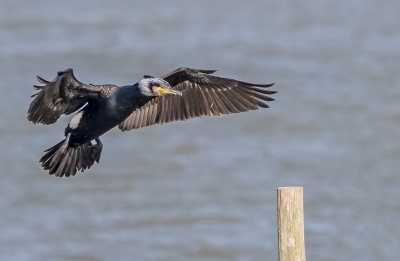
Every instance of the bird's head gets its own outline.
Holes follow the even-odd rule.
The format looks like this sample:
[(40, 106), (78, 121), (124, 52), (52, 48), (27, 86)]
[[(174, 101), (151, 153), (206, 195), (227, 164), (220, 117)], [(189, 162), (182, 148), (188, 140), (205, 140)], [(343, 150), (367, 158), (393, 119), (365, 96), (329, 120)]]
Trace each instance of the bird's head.
[(179, 91), (172, 88), (168, 82), (160, 78), (156, 78), (151, 76), (145, 75), (143, 79), (139, 82), (139, 88), (142, 94), (146, 96), (162, 96), (171, 94), (175, 95), (179, 95), (182, 96), (182, 92)]

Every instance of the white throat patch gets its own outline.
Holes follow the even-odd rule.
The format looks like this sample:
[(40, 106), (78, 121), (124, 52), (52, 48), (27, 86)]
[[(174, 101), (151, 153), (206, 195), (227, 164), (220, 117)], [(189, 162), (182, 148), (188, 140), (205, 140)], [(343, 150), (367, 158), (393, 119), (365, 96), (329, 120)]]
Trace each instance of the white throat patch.
[(153, 96), (152, 90), (150, 88), (151, 79), (141, 79), (143, 80), (139, 81), (139, 89), (142, 94), (146, 96)]

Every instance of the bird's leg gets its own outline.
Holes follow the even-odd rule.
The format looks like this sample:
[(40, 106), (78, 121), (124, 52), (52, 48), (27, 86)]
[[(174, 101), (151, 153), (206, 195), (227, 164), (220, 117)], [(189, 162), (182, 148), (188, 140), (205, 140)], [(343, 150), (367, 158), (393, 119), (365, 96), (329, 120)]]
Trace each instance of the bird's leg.
[(95, 145), (91, 145), (90, 148), (92, 148), (91, 157), (94, 160), (98, 163), (99, 163), (100, 157), (102, 151), (103, 145), (98, 136), (95, 140), (97, 144)]

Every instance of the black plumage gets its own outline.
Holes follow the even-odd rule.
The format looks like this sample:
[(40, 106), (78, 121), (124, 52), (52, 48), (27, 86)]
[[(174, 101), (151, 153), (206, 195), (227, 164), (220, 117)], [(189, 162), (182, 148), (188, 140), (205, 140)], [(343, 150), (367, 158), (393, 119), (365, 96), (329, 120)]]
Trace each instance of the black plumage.
[[(38, 76), (37, 80), (45, 86), (34, 86), (34, 90), (41, 90), (31, 97), (35, 98), (28, 109), (28, 119), (34, 123), (52, 124), (63, 114), (70, 114), (82, 108), (72, 119), (65, 130), (66, 139), (44, 152), (47, 152), (40, 160), (44, 169), (59, 177), (74, 175), (78, 169), (82, 171), (91, 167), (95, 161), (99, 162), (102, 146), (99, 136), (117, 125), (123, 131), (140, 128), (156, 124), (163, 124), (175, 121), (182, 121), (203, 116), (220, 116), (224, 114), (237, 113), (269, 107), (264, 101), (274, 101), (268, 96), (277, 92), (266, 90), (274, 84), (253, 84), (211, 75), (215, 70), (200, 70), (181, 67), (174, 71), (159, 78), (145, 75), (143, 79), (136, 84), (119, 87), (115, 85), (87, 85), (78, 81), (73, 74), (72, 68), (57, 73), (57, 77), (51, 83)], [(94, 139), (96, 144), (91, 144)]]

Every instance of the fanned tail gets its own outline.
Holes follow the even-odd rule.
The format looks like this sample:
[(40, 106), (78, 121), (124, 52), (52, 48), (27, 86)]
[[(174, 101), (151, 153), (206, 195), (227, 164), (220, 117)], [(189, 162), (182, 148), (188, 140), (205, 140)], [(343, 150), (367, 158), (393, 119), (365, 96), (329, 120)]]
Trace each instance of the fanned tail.
[(89, 169), (95, 162), (99, 162), (102, 149), (102, 144), (99, 139), (96, 139), (97, 144), (93, 146), (91, 142), (89, 142), (77, 146), (71, 147), (69, 145), (70, 134), (68, 134), (67, 138), (60, 142), (54, 146), (46, 150), (46, 154), (40, 159), (41, 165), (45, 170), (49, 170), (49, 174), (55, 174), (56, 177), (61, 177), (65, 175), (67, 177), (75, 175), (78, 170), (84, 171), (85, 169)]

